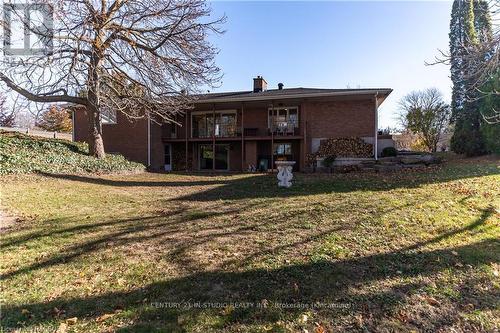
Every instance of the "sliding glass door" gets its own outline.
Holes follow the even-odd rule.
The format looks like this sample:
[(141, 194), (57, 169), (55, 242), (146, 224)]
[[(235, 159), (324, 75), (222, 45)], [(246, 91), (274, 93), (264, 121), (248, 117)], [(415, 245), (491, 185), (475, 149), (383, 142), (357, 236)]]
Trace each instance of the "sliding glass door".
[(208, 138), (213, 136), (218, 137), (233, 137), (237, 135), (237, 128), (236, 111), (230, 111), (226, 112), (218, 111), (215, 114), (215, 122), (213, 113), (196, 113), (192, 114), (192, 137), (197, 138)]
[(205, 145), (200, 145), (199, 154), (199, 164), (201, 170), (212, 170), (215, 163), (215, 170), (229, 170), (229, 145), (225, 144), (215, 144), (215, 155), (214, 153), (212, 144), (207, 144)]

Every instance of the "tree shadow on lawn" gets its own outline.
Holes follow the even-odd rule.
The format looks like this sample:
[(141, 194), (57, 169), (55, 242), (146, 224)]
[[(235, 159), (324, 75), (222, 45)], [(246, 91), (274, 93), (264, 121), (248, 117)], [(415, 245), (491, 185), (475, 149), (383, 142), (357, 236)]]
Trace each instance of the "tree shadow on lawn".
[[(184, 269), (197, 270), (200, 263), (190, 261), (187, 254), (192, 248), (227, 237), (231, 240), (241, 237), (248, 237), (253, 240), (255, 235), (269, 235), (279, 240), (282, 236), (273, 230), (282, 230), (288, 233), (302, 227), (292, 221), (302, 220), (304, 214), (311, 214), (310, 207), (301, 207), (280, 212), (279, 218), (273, 215), (266, 215), (252, 220), (240, 219), (240, 213), (258, 211), (269, 203), (261, 201), (243, 202), (237, 201), (222, 207), (218, 202), (199, 211), (187, 205), (178, 204), (174, 209), (163, 211), (158, 215), (128, 218), (99, 222), (92, 221), (67, 227), (45, 230), (46, 226), (41, 229), (17, 236), (6, 236), (0, 247), (4, 251), (14, 250), (20, 246), (36, 246), (36, 242), (44, 238), (76, 234), (81, 235), (86, 234), (97, 235), (90, 240), (82, 243), (72, 242), (63, 251), (31, 264), (0, 274), (0, 278), (6, 279), (52, 266), (70, 262), (84, 255), (96, 252), (109, 246), (125, 246), (137, 243), (160, 240), (173, 249), (168, 252), (168, 258)], [(351, 227), (364, 218), (361, 216), (347, 222), (337, 221), (323, 225), (319, 225), (307, 232), (300, 231), (300, 241), (290, 244), (282, 244), (273, 248), (266, 247), (265, 251), (247, 253), (244, 262), (248, 263), (251, 259), (306, 243), (312, 243), (331, 233)], [(395, 207), (391, 207), (370, 213), (377, 219)], [(219, 216), (230, 220), (217, 221)], [(371, 207), (369, 203), (358, 203), (367, 207)], [(231, 260), (226, 265), (232, 265)], [(254, 243), (252, 249), (256, 248)]]
[[(417, 188), (424, 185), (482, 176), (500, 174), (495, 164), (488, 164), (478, 170), (474, 165), (466, 164), (455, 164), (427, 168), (422, 170), (407, 170), (391, 173), (362, 173), (323, 175), (315, 174), (296, 174), (293, 186), (287, 189), (277, 187), (277, 181), (274, 174), (258, 174), (234, 179), (227, 175), (214, 180), (211, 176), (206, 175), (206, 179), (199, 180), (165, 181), (150, 181), (118, 180), (84, 176), (60, 174), (40, 173), (41, 175), (51, 178), (63, 179), (101, 185), (124, 187), (130, 186), (161, 187), (175, 187), (208, 186), (207, 190), (193, 191), (171, 200), (176, 201), (201, 201), (242, 199), (288, 197), (308, 195), (362, 191), (384, 191), (401, 188)], [(201, 175), (192, 174), (197, 177)]]
[[(385, 317), (390, 317), (399, 306), (404, 305), (412, 294), (420, 292), (425, 285), (421, 282), (406, 282), (412, 278), (431, 277), (442, 270), (453, 269), (464, 273), (468, 268), (456, 268), (456, 264), (475, 266), (499, 261), (497, 256), (500, 246), (498, 240), (485, 240), (477, 243), (448, 249), (423, 252), (391, 252), (336, 262), (321, 262), (287, 266), (271, 270), (257, 269), (240, 272), (232, 271), (218, 271), (200, 272), (187, 276), (154, 283), (133, 291), (105, 293), (97, 296), (68, 298), (62, 297), (51, 301), (14, 306), (6, 304), (3, 308), (3, 326), (11, 328), (50, 323), (54, 318), (50, 313), (55, 308), (65, 311), (65, 316), (92, 320), (119, 310), (134, 314), (134, 321), (125, 327), (121, 326), (120, 331), (154, 331), (159, 330), (184, 331), (183, 323), (199, 323), (207, 315), (222, 317), (222, 321), (215, 325), (214, 329), (235, 324), (249, 323), (256, 324), (275, 324), (278, 320), (296, 318), (305, 311), (304, 306), (317, 307), (318, 312), (335, 322), (350, 315), (348, 326), (355, 324), (354, 314), (362, 314), (372, 321), (365, 323), (371, 331)], [(494, 310), (494, 303), (483, 303), (481, 294), (473, 293), (474, 284), (470, 281), (461, 291), (455, 306), (463, 306), (472, 300), (481, 308)], [(375, 283), (396, 278), (403, 282), (363, 295), (356, 293), (357, 289)], [(458, 317), (444, 318), (440, 317), (428, 324), (433, 330), (454, 324)], [(248, 304), (225, 314), (217, 304)], [(26, 318), (23, 313), (31, 313), (31, 318)], [(452, 251), (459, 252), (459, 257), (453, 256)], [(413, 327), (418, 328), (421, 323), (415, 322)], [(286, 309), (287, 303), (293, 306)], [(301, 308), (292, 307), (300, 304)], [(337, 305), (346, 306), (339, 309)]]
[[(99, 222), (95, 222), (75, 225), (67, 228), (62, 228), (54, 230), (47, 230), (46, 226), (34, 232), (32, 231), (17, 237), (8, 237), (0, 243), (0, 249), (17, 246), (29, 241), (33, 241), (45, 237), (50, 237), (78, 232), (94, 231), (104, 227), (114, 226), (131, 222), (141, 222), (158, 218), (157, 214), (152, 216), (136, 217)], [(46, 221), (47, 224), (58, 222), (63, 222), (67, 223), (67, 218), (59, 218)]]
[[(89, 297), (59, 298), (50, 301), (18, 305), (3, 305), (3, 327), (16, 328), (41, 324), (50, 324), (54, 319), (50, 312), (55, 308), (65, 311), (65, 316), (92, 320), (120, 309), (133, 314), (134, 321), (126, 327), (122, 327), (120, 331), (149, 331), (160, 329), (171, 331), (183, 331), (187, 322), (201, 322), (206, 315), (221, 317), (220, 328), (234, 324), (249, 323), (274, 324), (284, 317), (295, 318), (305, 310), (301, 308), (279, 308), (280, 304), (340, 304), (351, 304), (348, 309), (318, 307), (319, 312), (335, 321), (348, 317), (353, 322), (353, 313), (359, 313), (372, 318), (372, 323), (366, 323), (369, 329), (376, 327), (382, 318), (392, 315), (394, 310), (407, 303), (409, 297), (425, 286), (421, 279), (449, 269), (464, 273), (470, 267), (499, 261), (500, 245), (499, 240), (491, 239), (452, 248), (421, 251), (422, 246), (437, 242), (480, 226), (494, 213), (492, 209), (485, 209), (482, 216), (468, 226), (438, 236), (428, 241), (409, 246), (395, 251), (336, 261), (325, 261), (294, 264), (273, 269), (246, 269), (242, 267), (231, 270), (195, 271), (188, 275), (153, 283), (132, 291), (111, 292)], [(120, 239), (121, 235), (132, 230), (126, 229), (78, 247), (68, 255), (57, 256), (38, 265), (22, 268), (13, 274), (8, 274), (6, 278), (73, 259), (86, 251), (92, 251), (107, 241), (113, 240), (113, 246), (138, 239)], [(487, 301), (495, 298), (477, 291), (472, 277), (465, 288), (461, 288), (456, 306), (465, 306), (466, 302), (474, 301), (478, 308), (493, 309), (495, 303)], [(360, 288), (391, 279), (399, 279), (395, 285), (365, 294), (358, 293)], [(458, 317), (437, 316), (431, 324), (431, 330), (453, 324)], [(229, 302), (254, 304), (248, 307), (237, 308), (227, 313), (213, 305)], [(136, 237), (141, 239), (148, 237), (156, 238), (167, 233), (175, 234), (175, 230), (167, 228), (161, 235), (157, 233)], [(185, 307), (186, 303), (200, 302), (200, 306)], [(276, 252), (284, 250), (276, 246)], [(268, 302), (269, 306), (257, 306)], [(219, 231), (216, 236), (225, 235)], [(312, 236), (308, 241), (317, 240)], [(408, 279), (416, 279), (408, 283)], [(30, 313), (29, 317), (22, 313)], [(232, 233), (242, 231), (237, 229)]]
[[(124, 180), (116, 180), (99, 177), (94, 177), (81, 175), (48, 173), (42, 171), (38, 171), (37, 174), (45, 177), (59, 179), (81, 182), (98, 185), (122, 187), (165, 187), (202, 186), (223, 184), (227, 184), (227, 180), (214, 180), (207, 176), (207, 180), (194, 181), (190, 180), (184, 181), (146, 181)], [(200, 176), (196, 174), (182, 174), (185, 176)], [(157, 175), (167, 175), (163, 173), (150, 173)], [(124, 177), (129, 177), (129, 175), (124, 175)]]
[[(10, 239), (3, 243), (0, 248), (16, 247), (46, 237), (50, 237), (68, 233), (83, 232), (95, 233), (112, 226), (116, 227), (112, 232), (101, 235), (93, 240), (66, 247), (64, 252), (55, 255), (44, 260), (1, 274), (0, 279), (5, 279), (52, 266), (69, 262), (83, 255), (100, 250), (111, 245), (115, 247), (135, 243), (166, 237), (173, 238), (185, 230), (185, 223), (202, 221), (206, 219), (240, 212), (242, 206), (236, 208), (217, 211), (193, 213), (185, 207), (180, 207), (174, 210), (166, 212), (165, 215), (158, 215), (130, 218), (87, 224), (82, 224), (70, 227), (42, 232), (34, 232)], [(195, 229), (199, 232), (211, 231), (208, 236), (201, 237), (194, 243), (198, 243), (210, 237), (214, 238), (252, 230), (257, 225), (240, 226), (226, 231), (217, 225), (204, 225), (200, 222)], [(179, 242), (177, 249), (181, 248), (186, 243), (182, 240), (171, 239), (172, 242)], [(257, 204), (248, 204), (245, 208), (249, 208)]]

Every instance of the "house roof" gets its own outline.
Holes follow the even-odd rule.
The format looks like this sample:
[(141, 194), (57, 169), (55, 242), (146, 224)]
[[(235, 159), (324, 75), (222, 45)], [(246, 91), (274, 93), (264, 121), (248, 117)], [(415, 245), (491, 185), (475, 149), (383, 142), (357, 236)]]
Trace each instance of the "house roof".
[(393, 90), (389, 88), (350, 89), (330, 89), (308, 88), (304, 88), (273, 89), (267, 90), (261, 92), (245, 91), (214, 93), (196, 95), (196, 103), (236, 102), (251, 101), (261, 101), (277, 99), (306, 98), (323, 97), (344, 96), (367, 95), (373, 95), (378, 94), (385, 99)]

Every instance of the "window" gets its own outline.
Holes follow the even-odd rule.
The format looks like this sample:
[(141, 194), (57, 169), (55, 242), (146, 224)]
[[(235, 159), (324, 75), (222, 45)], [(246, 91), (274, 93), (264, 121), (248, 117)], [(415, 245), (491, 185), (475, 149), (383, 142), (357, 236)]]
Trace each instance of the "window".
[(200, 159), (199, 162), (200, 169), (205, 170), (209, 170), (213, 168), (216, 170), (229, 170), (229, 145), (217, 144), (215, 147), (215, 155), (214, 153), (212, 145), (200, 145), (199, 156)]
[(101, 120), (101, 124), (116, 124), (117, 122), (117, 117), (116, 110), (103, 106), (100, 111)]
[(274, 155), (292, 155), (292, 147), (291, 143), (275, 143), (273, 148)]
[(170, 134), (171, 138), (177, 138), (177, 124), (173, 123), (170, 123)]
[(215, 133), (215, 137), (232, 137), (236, 136), (237, 124), (236, 111), (215, 111), (215, 123), (214, 120), (214, 116), (213, 112), (199, 112), (193, 113), (191, 117), (192, 125), (192, 137), (197, 138), (204, 138), (211, 137)]
[(273, 124), (273, 128), (282, 131), (289, 132), (293, 132), (293, 129), (299, 127), (298, 111), (298, 107), (279, 107), (277, 108), (270, 108), (268, 111), (268, 128), (271, 128), (271, 124)]

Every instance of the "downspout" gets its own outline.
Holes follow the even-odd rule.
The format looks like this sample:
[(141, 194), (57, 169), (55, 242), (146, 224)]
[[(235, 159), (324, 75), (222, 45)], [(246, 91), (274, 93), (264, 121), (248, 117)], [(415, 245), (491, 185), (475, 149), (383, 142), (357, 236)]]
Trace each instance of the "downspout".
[(245, 154), (244, 127), (244, 105), (245, 104), (241, 103), (241, 170), (242, 172), (245, 171)]
[(147, 159), (148, 167), (152, 166), (151, 165), (151, 122), (150, 115), (148, 115), (148, 123), (147, 134), (148, 154)]
[(374, 124), (375, 122), (375, 126), (374, 131), (375, 129), (374, 136), (374, 154), (375, 160), (378, 160), (378, 93), (379, 92), (375, 93), (375, 109), (374, 111), (375, 115), (375, 119)]
[(72, 141), (75, 142), (75, 112), (76, 112), (74, 108), (71, 114), (72, 114)]
[[(187, 173), (188, 169), (188, 155), (189, 151), (188, 140), (188, 112), (186, 111), (184, 115), (185, 121), (185, 170)], [(191, 123), (190, 129), (191, 131), (191, 136), (192, 134), (192, 121)], [(190, 113), (189, 116), (191, 117)]]

